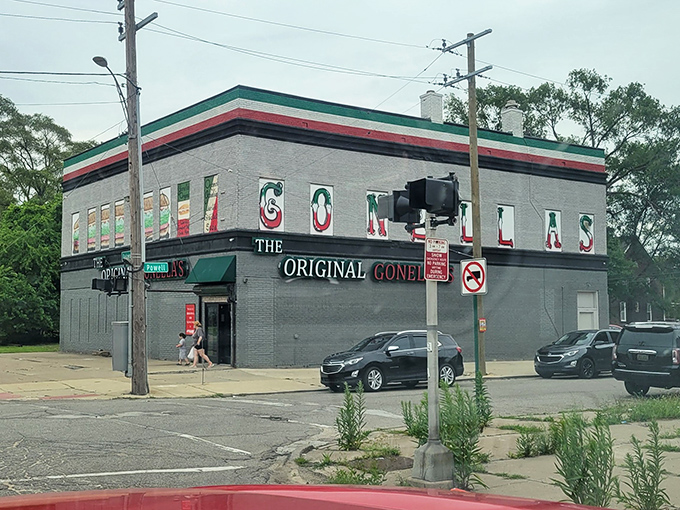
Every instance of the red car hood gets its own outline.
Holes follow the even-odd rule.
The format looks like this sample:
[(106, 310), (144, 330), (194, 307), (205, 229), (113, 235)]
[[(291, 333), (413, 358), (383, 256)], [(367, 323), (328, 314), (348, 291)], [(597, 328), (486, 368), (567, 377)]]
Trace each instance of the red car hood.
[(471, 493), (457, 490), (447, 491), (429, 489), (374, 487), (335, 486), (331, 485), (319, 486), (241, 485), (237, 486), (218, 486), (181, 489), (128, 489), (40, 494), (0, 497), (0, 509), (5, 510), (212, 510), (494, 510), (509, 509), (572, 510), (589, 508), (579, 505), (520, 498)]

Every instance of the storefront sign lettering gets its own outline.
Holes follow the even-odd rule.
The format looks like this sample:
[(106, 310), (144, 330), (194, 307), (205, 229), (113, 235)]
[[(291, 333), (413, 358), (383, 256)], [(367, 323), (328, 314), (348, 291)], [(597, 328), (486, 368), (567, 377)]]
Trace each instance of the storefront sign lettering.
[(101, 278), (107, 280), (111, 280), (118, 277), (127, 277), (128, 271), (128, 266), (124, 265), (117, 266), (113, 266), (103, 269), (101, 273)]
[[(377, 262), (373, 264), (370, 272), (371, 276), (374, 281), (391, 281), (420, 282), (425, 281), (423, 264), (417, 263), (389, 262)], [(445, 283), (449, 283), (453, 281), (454, 277), (454, 268), (451, 264), (449, 267), (449, 279)]]
[(281, 239), (259, 238), (252, 238), (252, 242), (254, 249), (254, 253), (259, 254), (279, 254), (283, 253), (283, 242)]
[(181, 259), (170, 261), (168, 265), (168, 271), (164, 273), (145, 273), (144, 278), (147, 280), (170, 279), (184, 279), (188, 277), (189, 271), (189, 264), (187, 260)]
[(281, 276), (289, 278), (311, 278), (324, 279), (328, 278), (339, 279), (365, 279), (366, 275), (364, 271), (360, 260), (338, 259), (315, 258), (293, 257), (284, 257), (279, 264), (279, 269)]

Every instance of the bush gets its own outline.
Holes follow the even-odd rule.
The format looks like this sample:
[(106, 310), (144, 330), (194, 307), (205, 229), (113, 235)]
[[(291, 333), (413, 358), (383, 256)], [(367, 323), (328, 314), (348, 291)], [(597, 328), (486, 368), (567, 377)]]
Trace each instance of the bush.
[(586, 420), (579, 413), (561, 417), (556, 426), (556, 466), (558, 474), (562, 477), (563, 481), (553, 480), (569, 499), (578, 504), (602, 507), (608, 506), (617, 488), (618, 480), (613, 474), (614, 461), (613, 444), (608, 424), (600, 417), (596, 418), (593, 429), (589, 432)]
[(365, 400), (362, 382), (357, 385), (355, 397), (350, 391), (349, 386), (345, 383), (344, 398), (344, 402), (335, 421), (339, 432), (338, 444), (341, 450), (358, 450), (368, 435), (364, 430), (365, 424)]
[[(626, 494), (617, 489), (617, 499), (627, 508), (635, 510), (659, 510), (665, 506), (670, 506), (670, 501), (665, 489), (661, 488), (661, 484), (666, 477), (663, 467), (664, 458), (661, 445), (659, 441), (659, 429), (657, 421), (651, 421), (650, 426), (650, 435), (648, 443), (643, 447), (633, 435), (631, 441), (633, 448), (633, 454), (628, 453), (625, 457), (625, 468), (629, 481), (624, 483), (633, 491)], [(645, 458), (644, 449), (648, 452), (648, 458)]]

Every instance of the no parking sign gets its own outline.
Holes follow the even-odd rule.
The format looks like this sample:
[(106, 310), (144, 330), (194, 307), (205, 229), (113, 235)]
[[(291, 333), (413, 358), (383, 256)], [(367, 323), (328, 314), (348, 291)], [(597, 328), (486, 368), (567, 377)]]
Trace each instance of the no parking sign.
[(480, 259), (473, 259), (465, 261), (461, 261), (461, 295), (485, 295), (487, 292), (487, 274), (486, 261), (485, 257)]

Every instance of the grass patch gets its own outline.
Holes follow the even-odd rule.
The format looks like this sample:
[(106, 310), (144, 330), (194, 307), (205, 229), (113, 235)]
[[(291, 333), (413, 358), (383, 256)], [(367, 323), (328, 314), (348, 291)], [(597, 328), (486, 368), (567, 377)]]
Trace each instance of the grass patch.
[(547, 422), (553, 422), (556, 420), (551, 416), (542, 417), (532, 416), (518, 416), (511, 415), (507, 416), (503, 416), (499, 418), (505, 419), (509, 419), (519, 421)]
[(664, 452), (680, 452), (680, 446), (665, 444), (659, 444), (659, 449)]
[(648, 397), (629, 399), (617, 402), (613, 405), (603, 408), (600, 414), (606, 421), (609, 425), (630, 422), (647, 422), (657, 420), (672, 419), (676, 419), (680, 418), (680, 395), (665, 395), (657, 397)]
[(310, 464), (310, 461), (307, 459), (303, 457), (298, 457), (294, 459), (294, 461), (295, 463), (300, 466), (304, 466)]
[(535, 426), (530, 426), (511, 424), (506, 425), (502, 425), (497, 428), (504, 430), (509, 430), (514, 431), (520, 433), (539, 433), (545, 430), (541, 427)]
[(680, 427), (673, 432), (662, 434), (658, 437), (661, 439), (673, 439), (680, 438)]
[(51, 343), (49, 344), (26, 345), (22, 346), (13, 345), (5, 346), (0, 346), (0, 354), (16, 353), (39, 352), (59, 352), (59, 343)]
[(394, 457), (398, 456), (402, 453), (399, 448), (386, 445), (382, 444), (371, 444), (361, 448), (361, 450), (365, 452), (365, 454), (362, 458), (370, 459), (377, 458), (381, 458)]
[(528, 479), (528, 477), (524, 475), (504, 472), (497, 473), (491, 472), (487, 472), (488, 474), (496, 476), (502, 478), (512, 480)]
[(340, 469), (328, 478), (327, 482), (331, 484), (367, 485), (381, 485), (385, 479), (384, 473), (378, 470), (365, 471), (351, 468), (345, 469)]

